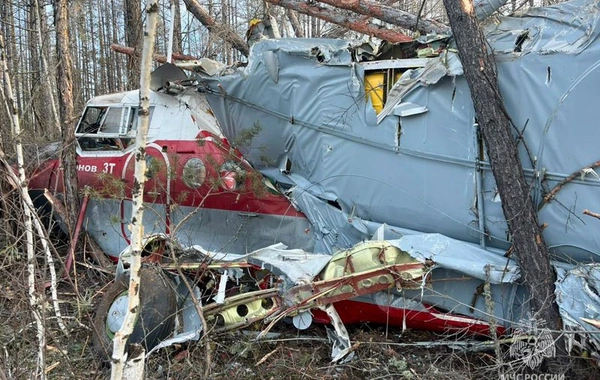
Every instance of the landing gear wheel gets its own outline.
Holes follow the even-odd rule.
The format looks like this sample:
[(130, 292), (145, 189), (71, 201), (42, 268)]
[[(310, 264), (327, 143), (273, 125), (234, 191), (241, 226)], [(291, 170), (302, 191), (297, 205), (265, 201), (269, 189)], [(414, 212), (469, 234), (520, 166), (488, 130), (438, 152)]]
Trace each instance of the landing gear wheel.
[[(154, 267), (141, 267), (140, 272), (140, 311), (137, 317), (132, 334), (128, 337), (127, 348), (131, 344), (136, 343), (142, 345), (147, 352), (161, 341), (170, 335), (172, 331), (177, 309), (177, 298), (174, 288), (174, 283), (168, 276), (159, 269)], [(94, 327), (93, 342), (95, 350), (104, 358), (108, 359), (112, 356), (114, 334), (120, 329), (124, 320), (128, 305), (128, 293), (129, 277), (127, 276), (120, 281), (115, 281), (105, 293), (98, 307), (93, 321)]]

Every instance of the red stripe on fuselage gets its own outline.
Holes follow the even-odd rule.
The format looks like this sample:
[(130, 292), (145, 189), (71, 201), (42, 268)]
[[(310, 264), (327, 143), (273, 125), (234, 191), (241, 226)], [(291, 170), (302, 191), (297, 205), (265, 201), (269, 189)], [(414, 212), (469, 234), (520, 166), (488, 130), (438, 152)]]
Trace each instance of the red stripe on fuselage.
[[(167, 204), (251, 213), (298, 217), (305, 216), (296, 210), (284, 195), (270, 193), (262, 181), (262, 175), (256, 171), (240, 156), (239, 151), (233, 149), (225, 142), (213, 136), (200, 140), (159, 140), (151, 142), (155, 148), (147, 150), (148, 154), (158, 161), (157, 170), (153, 177), (148, 179), (145, 190), (145, 202)], [(133, 182), (133, 158), (128, 160), (128, 156), (132, 154), (132, 150), (124, 152), (120, 151), (94, 152), (85, 152), (77, 158), (79, 187), (89, 186), (97, 191), (98, 196), (104, 198), (119, 198), (130, 199)], [(56, 188), (59, 193), (63, 191), (62, 172), (53, 160), (44, 163), (36, 170), (37, 176), (31, 183), (31, 189)], [(206, 178), (203, 185), (196, 189), (188, 187), (183, 180), (183, 166), (192, 157), (200, 158), (206, 166)], [(237, 191), (228, 190), (221, 186), (219, 167), (229, 160), (243, 169), (245, 181)], [(170, 186), (166, 186), (167, 171), (172, 176)], [(163, 162), (166, 155), (168, 162), (168, 166)], [(165, 194), (168, 187), (170, 194)]]
[[(366, 323), (366, 322), (392, 326), (440, 332), (464, 332), (477, 335), (490, 336), (491, 333), (489, 323), (476, 319), (449, 313), (443, 313), (431, 308), (419, 311), (350, 300), (346, 300), (334, 303), (335, 308), (344, 324)], [(314, 321), (318, 323), (330, 323), (330, 319), (323, 310), (312, 309)], [(501, 326), (497, 326), (497, 334), (504, 334), (506, 329)]]

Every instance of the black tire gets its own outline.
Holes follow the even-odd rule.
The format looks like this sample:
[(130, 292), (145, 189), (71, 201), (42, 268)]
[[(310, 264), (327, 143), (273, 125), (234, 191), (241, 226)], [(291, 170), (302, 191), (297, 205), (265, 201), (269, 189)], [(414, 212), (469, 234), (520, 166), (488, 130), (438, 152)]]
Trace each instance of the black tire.
[[(132, 333), (127, 340), (127, 351), (132, 343), (141, 344), (147, 352), (172, 333), (177, 307), (177, 298), (173, 281), (161, 269), (154, 267), (141, 267), (140, 272), (140, 310)], [(113, 335), (107, 324), (107, 319), (110, 308), (119, 297), (126, 295), (128, 291), (129, 277), (125, 275), (121, 281), (115, 281), (105, 293), (97, 308), (93, 322), (93, 345), (98, 354), (104, 358), (110, 360), (113, 348)]]

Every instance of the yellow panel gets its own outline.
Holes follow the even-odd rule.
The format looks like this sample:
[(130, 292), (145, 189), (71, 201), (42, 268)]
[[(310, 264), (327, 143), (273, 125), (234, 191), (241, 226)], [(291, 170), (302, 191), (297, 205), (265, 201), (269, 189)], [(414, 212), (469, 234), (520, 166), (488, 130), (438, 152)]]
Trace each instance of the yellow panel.
[(365, 88), (366, 96), (371, 99), (371, 102), (377, 114), (380, 113), (383, 108), (384, 104), (384, 94), (385, 74), (381, 72), (373, 72), (365, 75)]
[[(419, 263), (419, 261), (412, 257), (407, 253), (385, 241), (371, 241), (358, 244), (351, 249), (339, 252), (333, 255), (329, 263), (322, 271), (320, 277), (324, 280), (329, 280), (342, 277), (349, 274), (369, 271), (393, 264), (400, 264)], [(422, 269), (416, 269), (417, 277), (422, 275)]]

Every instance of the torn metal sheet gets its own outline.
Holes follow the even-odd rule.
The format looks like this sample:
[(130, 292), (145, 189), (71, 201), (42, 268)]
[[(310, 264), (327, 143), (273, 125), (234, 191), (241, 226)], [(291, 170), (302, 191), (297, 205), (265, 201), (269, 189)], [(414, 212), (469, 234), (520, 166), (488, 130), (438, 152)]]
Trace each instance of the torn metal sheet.
[(189, 260), (190, 255), (195, 255), (193, 262), (238, 262), (245, 261), (270, 271), (278, 275), (284, 275), (294, 284), (304, 281), (308, 281), (315, 277), (331, 260), (331, 256), (322, 254), (314, 254), (298, 249), (288, 249), (285, 245), (278, 243), (252, 252), (246, 255), (209, 251), (197, 245), (191, 247), (183, 250), (182, 256)]
[(483, 20), (488, 17), (496, 11), (503, 5), (508, 1), (506, 0), (476, 0), (472, 3), (475, 9), (475, 13), (478, 19)]
[(578, 54), (592, 45), (598, 37), (598, 23), (600, 19), (600, 8), (597, 2), (588, 0), (575, 0), (546, 7), (537, 7), (518, 12), (510, 16), (502, 16), (498, 18), (501, 22), (490, 22), (486, 31), (486, 35), (495, 52), (514, 56), (531, 53), (540, 54), (551, 54), (555, 53)]
[(406, 236), (390, 243), (407, 252), (413, 257), (423, 260), (430, 260), (442, 267), (466, 274), (474, 278), (488, 281), (493, 284), (508, 283), (515, 283), (520, 277), (519, 268), (515, 260), (507, 258), (500, 254), (487, 251), (476, 245), (456, 240), (437, 234), (420, 234)]
[(147, 356), (163, 348), (176, 344), (199, 340), (203, 329), (202, 323), (197, 312), (193, 299), (199, 300), (201, 296), (200, 291), (196, 286), (193, 290), (195, 297), (191, 297), (189, 289), (181, 282), (178, 283), (177, 291), (183, 301), (181, 307), (179, 308), (175, 326), (175, 330), (170, 337), (164, 340), (148, 351)]
[(360, 218), (347, 213), (333, 206), (325, 199), (319, 197), (312, 194), (310, 190), (299, 187), (293, 187), (288, 191), (297, 207), (303, 210), (311, 222), (313, 226), (314, 233), (316, 237), (315, 246), (315, 251), (331, 254), (338, 250), (347, 248), (353, 245), (355, 242), (367, 239), (370, 235), (369, 231)]
[[(178, 263), (163, 262), (160, 266), (165, 270), (171, 271), (178, 285), (175, 290), (182, 302), (177, 314), (175, 329), (172, 335), (158, 344), (151, 352), (175, 343), (198, 339), (203, 329), (216, 334), (239, 329), (264, 320), (265, 326), (260, 336), (267, 334), (274, 323), (288, 316), (301, 317), (303, 323), (294, 322), (304, 329), (312, 323), (313, 313), (326, 312), (317, 319), (322, 322), (327, 318), (334, 328), (331, 332), (333, 361), (347, 359), (351, 348), (350, 339), (344, 325), (345, 317), (339, 314), (336, 305), (343, 301), (373, 296), (377, 298), (391, 296), (396, 300), (388, 305), (408, 316), (390, 322), (410, 326), (428, 323), (442, 331), (452, 324), (458, 329), (469, 329), (475, 325), (475, 331), (489, 327), (487, 323), (467, 316), (445, 313), (427, 306), (427, 297), (416, 300), (410, 298), (434, 288), (430, 283), (433, 279), (429, 267), (434, 268), (438, 265), (429, 259), (413, 256), (399, 248), (400, 242), (370, 241), (359, 243), (352, 248), (332, 255), (316, 255), (297, 250), (288, 250), (280, 244), (269, 247), (244, 255), (207, 251), (197, 246), (185, 247), (161, 234), (146, 238), (145, 245), (165, 241), (172, 250), (170, 257), (177, 257)], [(129, 248), (122, 252), (119, 264), (119, 276), (126, 275), (130, 252)], [(203, 327), (197, 312), (199, 307), (209, 326)], [(179, 271), (191, 274), (184, 282)], [(186, 284), (192, 284), (194, 297)], [(202, 277), (212, 279), (202, 282)]]
[(463, 74), (462, 66), (456, 52), (444, 51), (438, 58), (429, 58), (427, 64), (423, 68), (407, 70), (402, 75), (400, 79), (396, 82), (388, 95), (386, 105), (382, 111), (377, 117), (378, 124), (395, 109), (400, 103), (405, 95), (418, 86), (428, 86), (436, 83), (446, 76), (458, 76)]
[(351, 359), (347, 357), (350, 352), (351, 347), (351, 343), (349, 335), (336, 310), (332, 305), (325, 306), (325, 311), (331, 320), (335, 331), (335, 334), (331, 330), (327, 330), (327, 334), (331, 344), (332, 344), (332, 362), (338, 362), (344, 358)]
[(175, 65), (178, 67), (186, 69), (191, 69), (202, 73), (211, 76), (220, 74), (227, 69), (227, 66), (220, 62), (211, 59), (205, 58), (200, 58), (202, 59), (191, 61), (177, 62)]
[(571, 270), (557, 269), (558, 278), (556, 284), (556, 291), (557, 301), (565, 330), (580, 333), (576, 335), (572, 333), (567, 335), (567, 341), (571, 348), (576, 347), (581, 350), (592, 350), (595, 357), (600, 360), (600, 314), (600, 268), (597, 264), (579, 265)]

